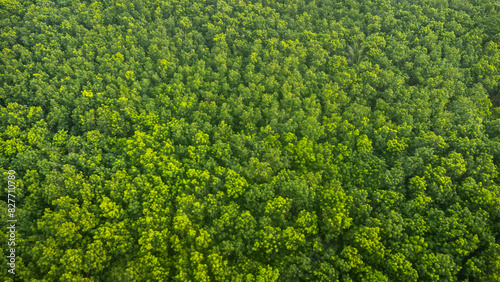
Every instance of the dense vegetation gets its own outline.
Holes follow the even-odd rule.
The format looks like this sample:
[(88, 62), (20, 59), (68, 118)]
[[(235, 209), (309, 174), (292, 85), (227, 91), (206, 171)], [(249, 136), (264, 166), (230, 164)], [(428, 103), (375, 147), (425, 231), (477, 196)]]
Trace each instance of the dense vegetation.
[[(6, 187), (7, 169), (15, 170), (17, 185), (16, 275), (7, 272), (7, 228), (0, 228), (3, 250), (0, 278), (4, 281), (493, 281), (500, 281), (500, 107), (500, 13), (498, 0), (297, 0), (293, 1), (205, 0), (108, 0), (96, 1), (50, 0), (30, 1), (0, 0), (0, 168), (2, 188)], [(2, 223), (7, 221), (7, 187), (1, 191)]]

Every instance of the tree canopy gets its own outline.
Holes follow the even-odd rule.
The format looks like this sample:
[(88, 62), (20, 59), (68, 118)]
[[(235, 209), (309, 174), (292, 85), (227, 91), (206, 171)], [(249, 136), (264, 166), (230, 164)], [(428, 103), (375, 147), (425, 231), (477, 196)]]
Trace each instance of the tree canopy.
[[(250, 1), (246, 0), (98, 0), (0, 0), (0, 173), (3, 177), (0, 204), (7, 211), (7, 171), (16, 170), (16, 275), (11, 275), (5, 254), (0, 260), (0, 278), (9, 281), (500, 281), (500, 269), (500, 97), (500, 4), (494, 0), (337, 0)], [(4, 253), (8, 253), (8, 229), (0, 228)], [(2, 211), (0, 216), (5, 223), (9, 215)]]

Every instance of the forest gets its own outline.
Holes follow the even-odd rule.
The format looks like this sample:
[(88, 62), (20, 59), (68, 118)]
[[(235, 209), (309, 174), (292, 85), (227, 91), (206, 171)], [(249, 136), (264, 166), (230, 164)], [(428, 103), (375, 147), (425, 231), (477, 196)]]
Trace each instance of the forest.
[[(3, 254), (0, 260), (0, 281), (488, 281), (500, 281), (500, 4), (497, 0), (23, 0), (0, 0), (0, 235)], [(15, 274), (9, 271), (11, 249), (15, 248)], [(15, 214), (8, 208), (14, 198)], [(15, 234), (15, 247), (9, 244)], [(16, 220), (14, 231), (9, 220)]]

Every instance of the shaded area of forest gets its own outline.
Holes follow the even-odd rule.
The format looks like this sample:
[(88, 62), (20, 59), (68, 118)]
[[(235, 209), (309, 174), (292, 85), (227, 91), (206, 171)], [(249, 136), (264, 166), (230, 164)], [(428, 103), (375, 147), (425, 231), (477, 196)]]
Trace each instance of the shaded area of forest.
[[(500, 4), (493, 0), (255, 1), (115, 0), (93, 1), (0, 1), (0, 171), (4, 180), (8, 169), (17, 171), (17, 199), (16, 276), (9, 275), (6, 256), (1, 257), (0, 276), (4, 281), (254, 281), (500, 281), (500, 195), (498, 167), (500, 160), (500, 51)], [(0, 200), (2, 210), (7, 210), (6, 187)], [(1, 238), (8, 238), (8, 230), (0, 227)], [(0, 212), (3, 223), (7, 221), (7, 212)], [(3, 239), (4, 255), (8, 247)]]

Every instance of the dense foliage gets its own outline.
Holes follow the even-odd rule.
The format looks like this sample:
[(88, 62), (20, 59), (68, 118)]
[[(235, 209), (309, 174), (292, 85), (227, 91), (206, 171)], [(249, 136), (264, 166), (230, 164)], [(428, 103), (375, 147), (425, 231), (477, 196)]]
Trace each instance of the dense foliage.
[[(9, 274), (5, 254), (0, 260), (2, 281), (458, 281), (500, 281), (500, 123), (500, 41), (500, 3), (495, 0), (293, 0), (289, 1), (209, 0), (108, 0), (96, 1), (50, 0), (31, 1), (0, 0), (0, 170), (5, 188), (9, 168), (17, 172), (17, 200), (16, 275)], [(1, 227), (1, 243), (6, 254), (8, 229)], [(7, 210), (6, 188), (2, 190), (1, 211)], [(7, 221), (7, 212), (1, 212), (2, 223)]]

